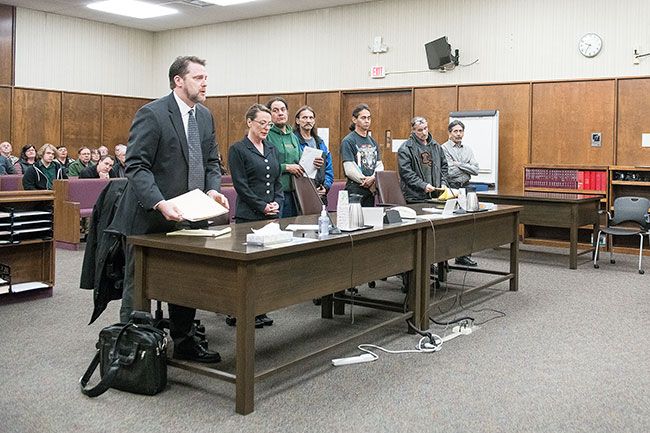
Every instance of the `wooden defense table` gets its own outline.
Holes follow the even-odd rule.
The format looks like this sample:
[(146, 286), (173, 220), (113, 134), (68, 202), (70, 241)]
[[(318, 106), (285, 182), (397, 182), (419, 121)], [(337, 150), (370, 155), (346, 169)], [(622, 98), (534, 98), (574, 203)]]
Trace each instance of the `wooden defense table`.
[[(599, 204), (602, 196), (598, 195), (540, 192), (515, 192), (501, 191), (493, 192), (478, 192), (479, 200), (498, 204), (517, 205), (523, 206), (520, 216), (520, 223), (525, 224), (551, 227), (570, 228), (570, 242), (569, 269), (577, 269), (577, 256), (594, 251), (597, 239), (600, 223), (599, 212)], [(592, 248), (578, 252), (578, 228), (585, 225), (593, 225)]]
[[(172, 360), (172, 365), (234, 383), (236, 387), (236, 413), (247, 414), (254, 410), (254, 382), (322, 352), (318, 351), (277, 367), (259, 373), (255, 372), (255, 336), (254, 319), (257, 315), (324, 296), (374, 280), (411, 271), (408, 290), (408, 312), (385, 322), (387, 324), (413, 317), (415, 322), (428, 328), (427, 313), (429, 306), (429, 264), (469, 252), (511, 243), (511, 273), (499, 280), (510, 279), (510, 290), (517, 289), (517, 239), (516, 230), (519, 208), (504, 206), (489, 212), (451, 217), (440, 220), (409, 222), (387, 225), (383, 228), (330, 236), (322, 240), (265, 248), (244, 245), (246, 235), (253, 228), (260, 228), (265, 222), (231, 225), (233, 231), (229, 237), (212, 239), (188, 237), (171, 237), (160, 234), (128, 237), (129, 242), (134, 245), (135, 261), (135, 308), (150, 311), (150, 300), (155, 299), (195, 308), (237, 316), (235, 363), (235, 374), (187, 362)], [(315, 223), (316, 216), (281, 219), (281, 226), (291, 223)], [(306, 274), (299, 269), (307, 269), (309, 278), (305, 279)], [(376, 324), (368, 332), (382, 326)]]
[[(520, 206), (514, 206), (496, 205), (493, 210), (483, 212), (469, 213), (433, 220), (433, 224), (427, 221), (424, 225), (423, 243), (425, 247), (422, 256), (422, 268), (428, 270), (431, 264), (443, 262), (459, 256), (466, 255), (487, 249), (509, 244), (510, 254), (509, 271), (490, 270), (479, 268), (467, 268), (468, 271), (496, 275), (497, 277), (479, 286), (463, 289), (464, 293), (480, 290), (505, 281), (509, 281), (509, 290), (518, 291), (518, 233)], [(415, 322), (422, 329), (429, 329), (428, 311), (439, 301), (432, 303), (430, 299), (430, 290), (429, 275), (421, 275), (421, 279), (416, 286), (423, 292), (418, 298), (422, 305), (414, 311), (421, 311), (424, 316), (416, 316)], [(431, 205), (411, 205), (417, 210)]]
[[(257, 315), (321, 297), (374, 280), (410, 271), (415, 275), (409, 289), (409, 312), (389, 321), (385, 324), (412, 317), (412, 312), (422, 304), (417, 298), (421, 292), (414, 287), (421, 274), (422, 229), (415, 222), (399, 224), (341, 235), (332, 235), (322, 240), (308, 239), (308, 242), (264, 248), (244, 245), (246, 234), (267, 222), (232, 224), (232, 234), (225, 238), (168, 237), (163, 234), (128, 237), (134, 246), (135, 262), (135, 308), (150, 312), (150, 300), (155, 299), (204, 310), (224, 313), (237, 318), (235, 374), (174, 360), (173, 365), (235, 383), (236, 389), (236, 413), (247, 414), (254, 410), (254, 382), (286, 368), (294, 363), (322, 352), (318, 351), (287, 364), (259, 373), (255, 373), (255, 336), (254, 319)], [(282, 219), (282, 227), (289, 223), (315, 223), (316, 216)]]

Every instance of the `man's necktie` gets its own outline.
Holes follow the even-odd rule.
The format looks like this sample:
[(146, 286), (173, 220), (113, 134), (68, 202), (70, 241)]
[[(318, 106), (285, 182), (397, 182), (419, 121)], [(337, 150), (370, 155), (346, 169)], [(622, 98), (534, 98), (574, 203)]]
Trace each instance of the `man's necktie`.
[(198, 127), (194, 113), (194, 109), (189, 111), (188, 128), (188, 151), (189, 155), (188, 190), (198, 189), (203, 190), (205, 185), (205, 178), (203, 161), (200, 138)]

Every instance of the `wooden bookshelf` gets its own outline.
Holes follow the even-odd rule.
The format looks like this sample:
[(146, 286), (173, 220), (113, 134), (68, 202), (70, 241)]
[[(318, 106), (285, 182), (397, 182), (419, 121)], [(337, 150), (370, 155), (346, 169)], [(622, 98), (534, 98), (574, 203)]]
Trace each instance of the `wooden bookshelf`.
[[(597, 165), (593, 166), (562, 164), (528, 164), (523, 166), (523, 183), (525, 192), (546, 192), (576, 194), (602, 194), (601, 204), (602, 210), (608, 206), (608, 191), (609, 175), (608, 166)], [(521, 234), (523, 241), (530, 244), (563, 247), (567, 245), (569, 240), (569, 233), (568, 229), (531, 226), (525, 226)], [(590, 244), (591, 238), (591, 226), (579, 229), (579, 244), (586, 246)], [(594, 173), (589, 179), (588, 187), (585, 183), (585, 173)], [(601, 224), (606, 222), (603, 217)]]
[[(0, 303), (14, 302), (22, 300), (51, 296), (55, 280), (55, 251), (52, 237), (53, 231), (53, 209), (54, 195), (52, 191), (0, 191), (1, 230), (4, 234), (0, 238), (0, 261), (7, 273), (8, 277), (2, 279), (10, 281), (11, 285), (4, 283), (2, 291), (9, 291), (0, 295)], [(20, 213), (39, 211), (38, 221), (29, 222), (28, 218)], [(25, 227), (25, 221), (30, 228), (39, 227), (36, 231), (16, 229), (16, 227)]]
[[(608, 209), (612, 212), (615, 199), (619, 197), (628, 196), (632, 196), (650, 198), (650, 167), (646, 166), (609, 166), (609, 172)], [(638, 238), (628, 239), (619, 236), (614, 238), (613, 248), (615, 252), (638, 254)], [(648, 244), (644, 244), (644, 254), (650, 254), (650, 251), (646, 251)]]

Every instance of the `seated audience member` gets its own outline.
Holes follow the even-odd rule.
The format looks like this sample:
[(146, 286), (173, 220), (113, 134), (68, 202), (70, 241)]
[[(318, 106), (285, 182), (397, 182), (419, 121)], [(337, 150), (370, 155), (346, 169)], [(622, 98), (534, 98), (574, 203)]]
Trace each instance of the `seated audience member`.
[(341, 155), (344, 170), (347, 180), (345, 188), (349, 194), (358, 194), (362, 196), (361, 203), (363, 207), (374, 207), (375, 172), (384, 170), (380, 155), (379, 146), (369, 133), (371, 122), (371, 113), (367, 104), (360, 104), (353, 109), (352, 116), (352, 123), (349, 128), (351, 132), (343, 138), (341, 145)]
[(103, 145), (102, 145), (97, 149), (100, 155), (101, 156), (105, 156), (109, 154), (109, 151), (107, 147)]
[(11, 163), (10, 159), (2, 155), (0, 155), (0, 175), (14, 174), (14, 167)]
[(36, 162), (37, 158), (37, 153), (35, 148), (32, 144), (27, 144), (22, 147), (20, 156), (18, 160), (14, 165), (14, 170), (15, 174), (25, 174), (27, 169)]
[(61, 145), (56, 147), (57, 151), (57, 156), (56, 158), (59, 163), (67, 170), (69, 166), (74, 160), (75, 159), (69, 158), (68, 153), (67, 147), (65, 145)]
[(23, 176), (22, 181), (24, 190), (49, 190), (53, 189), (53, 181), (56, 179), (68, 179), (65, 170), (58, 161), (55, 160), (56, 154), (56, 148), (50, 144), (44, 144), (38, 152), (40, 159), (30, 166), (27, 169)]
[(96, 178), (107, 179), (116, 177), (112, 171), (113, 166), (114, 162), (112, 156), (106, 155), (101, 157), (96, 165), (90, 165), (81, 171), (78, 178)]
[(398, 151), (398, 167), (402, 192), (407, 203), (420, 202), (433, 197), (435, 189), (443, 186), (448, 187), (447, 178), (447, 161), (441, 146), (434, 140), (429, 132), (427, 120), (422, 117), (414, 117), (411, 121), (412, 132), (408, 140), (401, 145)]
[(295, 122), (294, 133), (298, 139), (300, 146), (301, 152), (307, 147), (311, 147), (322, 151), (323, 156), (318, 158), (314, 161), (314, 165), (318, 170), (316, 176), (313, 180), (314, 184), (323, 204), (327, 205), (327, 194), (333, 183), (334, 177), (331, 154), (327, 148), (323, 140), (318, 136), (315, 121), (316, 116), (314, 110), (308, 106), (303, 106), (297, 112), (295, 116)]
[(127, 147), (123, 144), (119, 144), (115, 146), (115, 161), (112, 169), (112, 173), (111, 177), (116, 178), (121, 178), (125, 177), (126, 163), (125, 165), (126, 157), (126, 153)]
[(0, 143), (0, 155), (10, 160), (12, 166), (18, 161), (18, 157), (12, 155), (12, 151), (13, 151), (11, 143), (4, 141), (4, 142)]
[(72, 177), (75, 176), (79, 176), (80, 172), (87, 167), (90, 163), (91, 156), (91, 152), (88, 147), (82, 146), (78, 151), (78, 159), (69, 164), (67, 171), (68, 176)]
[(101, 156), (101, 154), (98, 148), (93, 148), (95, 149), (91, 149), (91, 156), (90, 163), (94, 165), (95, 164), (97, 164)]
[[(282, 185), (280, 181), (281, 171), (278, 152), (274, 145), (266, 141), (267, 136), (272, 125), (270, 109), (260, 104), (255, 104), (250, 107), (245, 116), (248, 128), (248, 133), (242, 140), (234, 144), (229, 148), (228, 161), (234, 187), (237, 193), (237, 200), (235, 220), (238, 223), (278, 218), (284, 195)], [(256, 317), (254, 326), (259, 327), (271, 325), (274, 321), (264, 314)]]

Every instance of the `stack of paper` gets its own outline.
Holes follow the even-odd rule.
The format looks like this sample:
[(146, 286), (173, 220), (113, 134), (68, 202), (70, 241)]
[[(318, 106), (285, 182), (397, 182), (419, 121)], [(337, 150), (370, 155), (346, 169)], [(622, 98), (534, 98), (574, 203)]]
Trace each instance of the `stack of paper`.
[(228, 209), (221, 205), (199, 189), (195, 189), (186, 193), (169, 200), (170, 203), (174, 204), (181, 213), (185, 220), (193, 222), (205, 220), (228, 213)]

